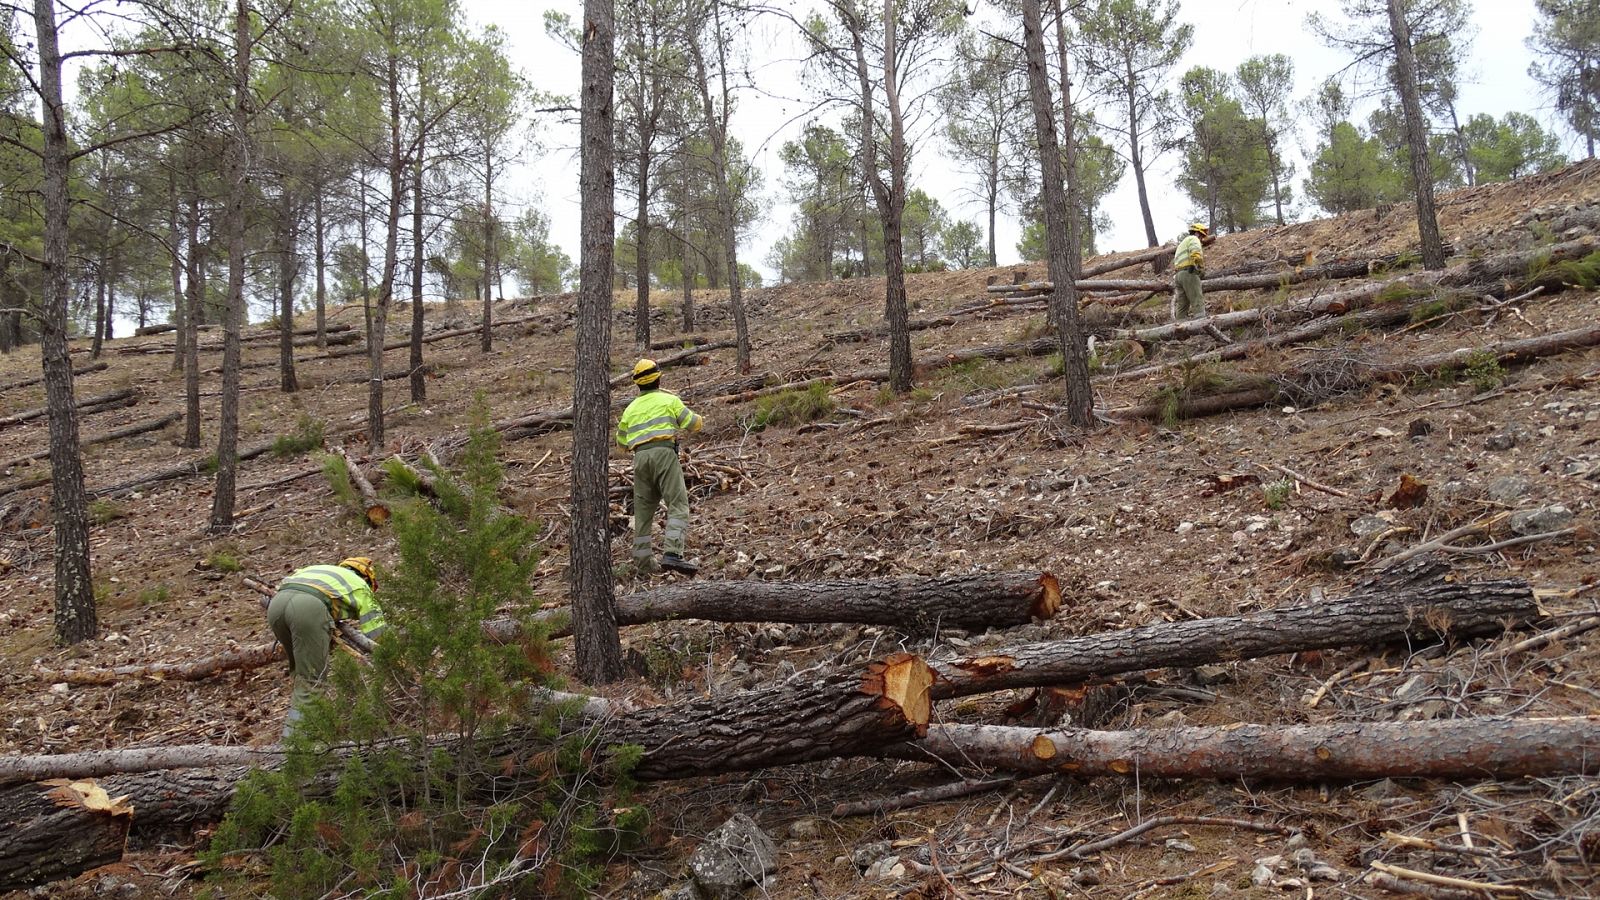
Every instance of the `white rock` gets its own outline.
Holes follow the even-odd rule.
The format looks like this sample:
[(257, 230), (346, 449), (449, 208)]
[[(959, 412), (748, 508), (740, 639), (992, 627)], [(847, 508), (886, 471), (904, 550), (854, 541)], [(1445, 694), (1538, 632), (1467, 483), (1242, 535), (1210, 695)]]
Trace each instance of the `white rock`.
[(1176, 534), (1187, 534), (1193, 531), (1196, 527), (1194, 523), (1185, 521), (1179, 524), (1176, 529)]

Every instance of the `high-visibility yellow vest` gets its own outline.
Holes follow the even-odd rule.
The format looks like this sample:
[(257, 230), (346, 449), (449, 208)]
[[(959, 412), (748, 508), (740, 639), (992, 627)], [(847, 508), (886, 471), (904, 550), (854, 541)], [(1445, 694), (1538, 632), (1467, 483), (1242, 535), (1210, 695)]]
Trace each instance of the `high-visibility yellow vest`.
[(686, 407), (678, 396), (663, 390), (655, 390), (643, 393), (632, 401), (624, 411), (616, 430), (616, 441), (630, 452), (653, 442), (675, 440), (680, 432), (699, 431), (703, 424), (702, 417)]
[(1179, 269), (1193, 268), (1203, 265), (1203, 253), (1201, 241), (1196, 235), (1191, 233), (1186, 235), (1179, 241), (1174, 256), (1174, 268)]
[(359, 574), (342, 566), (320, 564), (301, 568), (283, 580), (279, 588), (291, 586), (310, 590), (324, 598), (330, 613), (336, 620), (355, 619), (362, 633), (374, 638), (386, 628), (383, 614), (369, 585)]

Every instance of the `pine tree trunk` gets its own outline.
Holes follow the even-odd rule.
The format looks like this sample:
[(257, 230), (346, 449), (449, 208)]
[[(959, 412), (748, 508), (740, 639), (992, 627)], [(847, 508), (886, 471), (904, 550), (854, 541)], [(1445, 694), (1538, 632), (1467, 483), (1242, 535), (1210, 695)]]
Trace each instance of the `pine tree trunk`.
[(116, 287), (120, 272), (120, 263), (119, 254), (113, 250), (110, 259), (110, 271), (107, 281), (107, 296), (106, 315), (104, 321), (104, 339), (108, 341), (114, 339), (114, 327), (117, 299)]
[(695, 333), (694, 287), (695, 275), (693, 253), (693, 248), (686, 233), (681, 243), (683, 248), (682, 259), (683, 288), (682, 311), (682, 326), (685, 333)]
[(325, 229), (323, 210), (323, 186), (319, 179), (314, 190), (314, 244), (316, 287), (315, 306), (315, 323), (316, 347), (326, 348), (326, 274)]
[(369, 446), (376, 452), (381, 452), (384, 445), (384, 343), (387, 332), (387, 314), (393, 299), (397, 273), (398, 239), (406, 162), (402, 148), (399, 71), (399, 62), (395, 51), (391, 50), (386, 61), (386, 84), (389, 121), (389, 155), (386, 167), (389, 181), (385, 223), (384, 265), (369, 332), (368, 349), (369, 360), (368, 429)]
[(223, 176), (228, 193), (225, 223), (229, 260), (228, 290), (223, 316), (223, 364), (216, 478), (209, 529), (214, 534), (224, 534), (232, 530), (238, 457), (238, 414), (241, 358), (240, 329), (245, 306), (246, 228), (245, 198), (248, 187), (250, 152), (248, 131), (251, 121), (249, 72), (251, 48), (249, 0), (236, 0), (234, 23), (233, 100), (231, 115), (232, 134), (224, 157)]
[[(1073, 283), (1081, 262), (1073, 258), (1070, 220), (1076, 220), (1075, 208), (1070, 205), (1063, 179), (1060, 148), (1057, 142), (1043, 38), (1040, 0), (1023, 0), (1024, 36), (1027, 61), (1027, 74), (1039, 148), (1043, 190), (1043, 201), (1049, 249), (1049, 270), (1053, 282), (1059, 284)], [(1083, 428), (1093, 422), (1092, 400), (1088, 388), (1087, 364), (1083, 339), (1078, 321), (1076, 295), (1066, 291), (1055, 291), (1050, 304), (1051, 316), (1063, 356), (1069, 422)]]
[(201, 443), (200, 372), (199, 359), (198, 326), (201, 320), (200, 310), (205, 290), (205, 277), (207, 248), (199, 242), (199, 205), (198, 186), (191, 183), (187, 223), (188, 249), (186, 297), (187, 325), (183, 330), (183, 344), (185, 396), (185, 435), (181, 446), (195, 450)]
[(1137, 92), (1137, 82), (1132, 67), (1131, 56), (1124, 55), (1124, 83), (1127, 89), (1127, 101), (1129, 120), (1129, 157), (1134, 173), (1142, 217), (1147, 239), (1147, 246), (1154, 248), (1160, 244), (1155, 227), (1146, 185), (1145, 167), (1140, 137)]
[(174, 338), (174, 352), (171, 371), (176, 372), (181, 371), (185, 365), (186, 325), (189, 317), (186, 307), (183, 282), (184, 264), (181, 254), (182, 240), (179, 225), (181, 206), (178, 196), (175, 171), (169, 171), (168, 186), (169, 195), (168, 232), (171, 253), (170, 274), (173, 291), (173, 322), (176, 326)]
[(638, 185), (636, 197), (635, 260), (636, 292), (634, 334), (636, 349), (641, 356), (648, 350), (651, 338), (650, 331), (650, 263), (649, 176), (650, 156), (648, 150), (648, 141), (641, 135), (639, 139), (641, 148), (638, 157)]
[(907, 193), (906, 146), (898, 89), (896, 66), (896, 18), (893, 0), (884, 0), (883, 17), (885, 38), (884, 55), (884, 73), (887, 109), (890, 122), (890, 180), (885, 218), (886, 276), (886, 318), (889, 330), (891, 389), (900, 394), (908, 393), (913, 385), (913, 369), (908, 323), (909, 319), (903, 253), (903, 216)]
[(95, 314), (92, 328), (91, 349), (90, 355), (91, 359), (97, 359), (101, 356), (103, 349), (104, 326), (106, 317), (106, 272), (107, 262), (102, 256), (95, 268), (95, 277), (96, 297)]
[(69, 644), (95, 637), (98, 629), (90, 565), (87, 510), (70, 355), (67, 340), (68, 310), (71, 280), (68, 240), (70, 163), (62, 88), (62, 65), (53, 0), (34, 0), (34, 22), (36, 27), (41, 113), (44, 220), (43, 248), (45, 293), (39, 315), (40, 343), (48, 406), (52, 494), (51, 510), (54, 527), (55, 629), (58, 642)]
[(609, 361), (614, 237), (613, 105), (614, 35), (613, 0), (584, 0), (581, 113), (581, 256), (574, 374), (571, 557), (575, 651), (579, 677), (593, 685), (620, 679), (623, 669), (614, 601), (609, 540), (608, 463), (610, 412)]
[(713, 22), (713, 39), (719, 53), (722, 101), (720, 114), (712, 100), (707, 67), (698, 33), (690, 42), (690, 49), (694, 59), (703, 115), (710, 133), (713, 153), (712, 163), (720, 222), (721, 249), (724, 256), (722, 269), (726, 276), (731, 314), (733, 319), (737, 344), (737, 367), (740, 374), (749, 374), (752, 365), (749, 332), (738, 269), (736, 210), (728, 175), (728, 120), (731, 97), (727, 71), (726, 48), (721, 22), (721, 0), (712, 0)]
[(1422, 259), (1425, 269), (1435, 270), (1445, 268), (1446, 258), (1438, 225), (1430, 156), (1427, 140), (1427, 123), (1421, 107), (1414, 54), (1409, 27), (1402, 6), (1402, 0), (1387, 0), (1388, 15), (1396, 53), (1396, 66), (1407, 133), (1413, 177), (1416, 184), (1416, 206)]
[(485, 152), (484, 216), (484, 234), (483, 283), (482, 298), (483, 302), (480, 345), (481, 352), (488, 353), (492, 350), (493, 309), (491, 285), (492, 280), (493, 248), (495, 228), (495, 217), (493, 203), (493, 148), (486, 145)]
[(280, 389), (284, 394), (299, 391), (293, 351), (295, 329), (294, 322), (294, 302), (295, 286), (300, 264), (296, 249), (298, 233), (295, 221), (296, 211), (293, 197), (285, 183), (280, 203), (278, 228), (279, 258), (278, 287), (279, 291), (279, 351)]
[(423, 140), (419, 138), (416, 158), (412, 167), (412, 211), (411, 320), (409, 358), (409, 379), (410, 395), (413, 403), (426, 400), (426, 387), (422, 343), (424, 327), (423, 282), (424, 250), (423, 216), (424, 206), (424, 171), (425, 149)]

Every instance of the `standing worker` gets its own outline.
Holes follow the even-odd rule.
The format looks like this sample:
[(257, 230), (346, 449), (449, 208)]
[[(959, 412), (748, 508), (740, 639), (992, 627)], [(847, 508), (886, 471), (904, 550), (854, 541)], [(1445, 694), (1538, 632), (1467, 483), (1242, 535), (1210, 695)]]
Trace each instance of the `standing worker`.
[(660, 567), (690, 575), (698, 572), (698, 565), (683, 558), (685, 535), (689, 521), (689, 501), (678, 454), (679, 433), (699, 431), (703, 425), (703, 417), (687, 408), (678, 396), (660, 389), (661, 372), (654, 360), (640, 359), (632, 369), (632, 378), (640, 393), (623, 412), (616, 431), (616, 442), (634, 455), (633, 496), (634, 514), (633, 565), (637, 573), (646, 574), (655, 571), (651, 534), (656, 507), (664, 501), (667, 507), (663, 554)]
[(267, 618), (269, 626), (286, 653), (294, 683), (291, 707), (286, 718), (283, 735), (286, 739), (295, 732), (303, 715), (302, 707), (311, 697), (325, 675), (336, 621), (354, 620), (362, 634), (375, 640), (386, 628), (383, 614), (375, 599), (376, 583), (372, 560), (366, 557), (345, 558), (337, 565), (320, 564), (300, 568), (283, 580), (268, 605)]
[(1205, 315), (1205, 307), (1201, 281), (1204, 275), (1202, 242), (1209, 242), (1209, 229), (1204, 223), (1194, 223), (1179, 241), (1174, 255), (1175, 285), (1172, 302), (1173, 321), (1196, 318)]

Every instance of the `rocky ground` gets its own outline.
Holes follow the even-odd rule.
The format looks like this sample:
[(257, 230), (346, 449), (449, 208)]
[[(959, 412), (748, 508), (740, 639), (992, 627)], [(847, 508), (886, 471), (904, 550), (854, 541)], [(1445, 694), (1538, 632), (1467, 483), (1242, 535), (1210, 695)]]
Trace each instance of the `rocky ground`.
[[(1048, 416), (1055, 388), (1005, 395), (1048, 374), (1046, 359), (967, 364), (927, 373), (904, 398), (863, 382), (832, 391), (837, 410), (814, 422), (754, 428), (754, 403), (695, 402), (709, 424), (688, 449), (689, 470), (703, 472), (691, 540), (705, 578), (811, 579), (1023, 568), (1056, 572), (1068, 589), (1056, 620), (1001, 632), (906, 635), (875, 627), (676, 624), (628, 628), (623, 641), (651, 661), (650, 674), (614, 689), (647, 701), (736, 689), (901, 648), (936, 656), (1031, 640), (1267, 608), (1337, 592), (1396, 552), (1502, 511), (1491, 541), (1576, 528), (1566, 535), (1489, 553), (1452, 553), (1462, 577), (1526, 577), (1558, 625), (1600, 610), (1595, 527), (1600, 491), (1600, 350), (1513, 367), (1376, 387), (1309, 406), (1276, 406), (1172, 424), (1107, 425), (1080, 435)], [(611, 867), (611, 897), (681, 891), (691, 872), (715, 869), (712, 835), (723, 823), (763, 877), (753, 893), (787, 897), (980, 896), (1382, 896), (1364, 877), (1374, 862), (1506, 886), (1535, 897), (1600, 895), (1600, 781), (1585, 778), (1476, 783), (1414, 781), (1293, 786), (1035, 778), (950, 801), (877, 816), (834, 817), (836, 802), (887, 797), (959, 777), (924, 763), (842, 761), (648, 787), (643, 796), (669, 834), (657, 848)], [(290, 686), (277, 667), (189, 683), (137, 681), (73, 688), (38, 673), (70, 666), (186, 660), (269, 637), (244, 574), (271, 582), (301, 564), (355, 554), (393, 557), (390, 535), (367, 529), (333, 498), (313, 456), (267, 456), (242, 466), (239, 529), (223, 539), (203, 534), (211, 497), (205, 478), (170, 481), (94, 507), (102, 638), (74, 648), (52, 646), (48, 502), (37, 489), (0, 494), (0, 751), (33, 753), (174, 743), (269, 743), (277, 737)], [(1245, 722), (1298, 723), (1600, 713), (1594, 631), (1530, 647), (1520, 634), (1447, 648), (1356, 648), (1156, 673), (1072, 719), (1111, 729)], [(301, 393), (281, 395), (273, 368), (247, 371), (242, 444), (292, 431), (302, 416), (325, 423), (327, 441), (376, 460), (464, 432), (473, 395), (484, 391), (493, 419), (568, 405), (571, 365), (570, 296), (504, 304), (499, 317), (535, 316), (504, 330), (488, 355), (470, 339), (429, 344), (428, 400), (407, 404), (402, 382), (390, 382), (390, 444), (364, 447), (364, 357), (304, 360)], [(1311, 358), (1398, 359), (1600, 321), (1596, 292), (1580, 287), (1493, 311), (1473, 307), (1388, 331), (1276, 350), (1217, 368), (1228, 375), (1275, 372)], [(886, 364), (883, 342), (828, 345), (825, 334), (877, 321), (881, 279), (768, 288), (752, 296), (757, 371), (861, 371)], [(1600, 201), (1600, 169), (1584, 163), (1550, 176), (1444, 196), (1441, 225), (1460, 258), (1537, 246), (1586, 230)], [(1221, 237), (1207, 256), (1213, 271), (1271, 260), (1283, 265), (1401, 252), (1414, 241), (1415, 222), (1404, 207)], [(547, 523), (537, 591), (545, 602), (564, 599), (568, 433), (505, 443), (510, 505)], [(123, 351), (171, 344), (169, 335), (109, 343), (109, 369), (79, 379), (80, 396), (134, 386), (139, 405), (84, 418), (85, 436), (181, 408), (181, 382), (166, 356)], [(184, 847), (153, 847), (45, 895), (182, 896), (201, 890)], [(191, 458), (172, 429), (86, 450), (91, 489)], [(918, 357), (1044, 334), (1043, 313), (1018, 311), (914, 333)], [(970, 306), (1002, 269), (911, 276), (910, 295), (919, 317)], [(936, 713), (943, 720), (1036, 723), (1019, 693), (952, 702)], [(731, 351), (714, 352), (705, 365), (668, 370), (667, 386), (687, 394), (734, 376)], [(1096, 380), (1100, 406), (1141, 403), (1180, 375)], [(1162, 817), (1208, 817), (1213, 824), (1166, 824), (1079, 859), (1059, 851)], [(1314, 295), (1329, 285), (1211, 296), (1212, 312)], [(44, 448), (43, 423), (0, 427), (0, 460)], [(632, 318), (619, 294), (614, 370), (625, 371)], [(0, 396), (0, 417), (42, 404), (40, 387)], [(36, 372), (36, 355), (0, 357), (0, 383)], [(43, 459), (4, 470), (0, 492), (48, 471)], [(437, 329), (471, 323), (477, 308), (430, 308)], [(677, 333), (671, 296), (657, 296), (656, 333)], [(1154, 350), (1156, 361), (1215, 346), (1202, 338)], [(1406, 476), (1427, 486), (1414, 504), (1393, 497)], [(713, 329), (725, 326), (721, 297), (701, 293)], [(1021, 423), (1013, 431), (963, 435), (962, 426)], [(276, 345), (255, 345), (246, 360), (273, 360)], [(1223, 820), (1265, 823), (1291, 833), (1255, 831)]]

